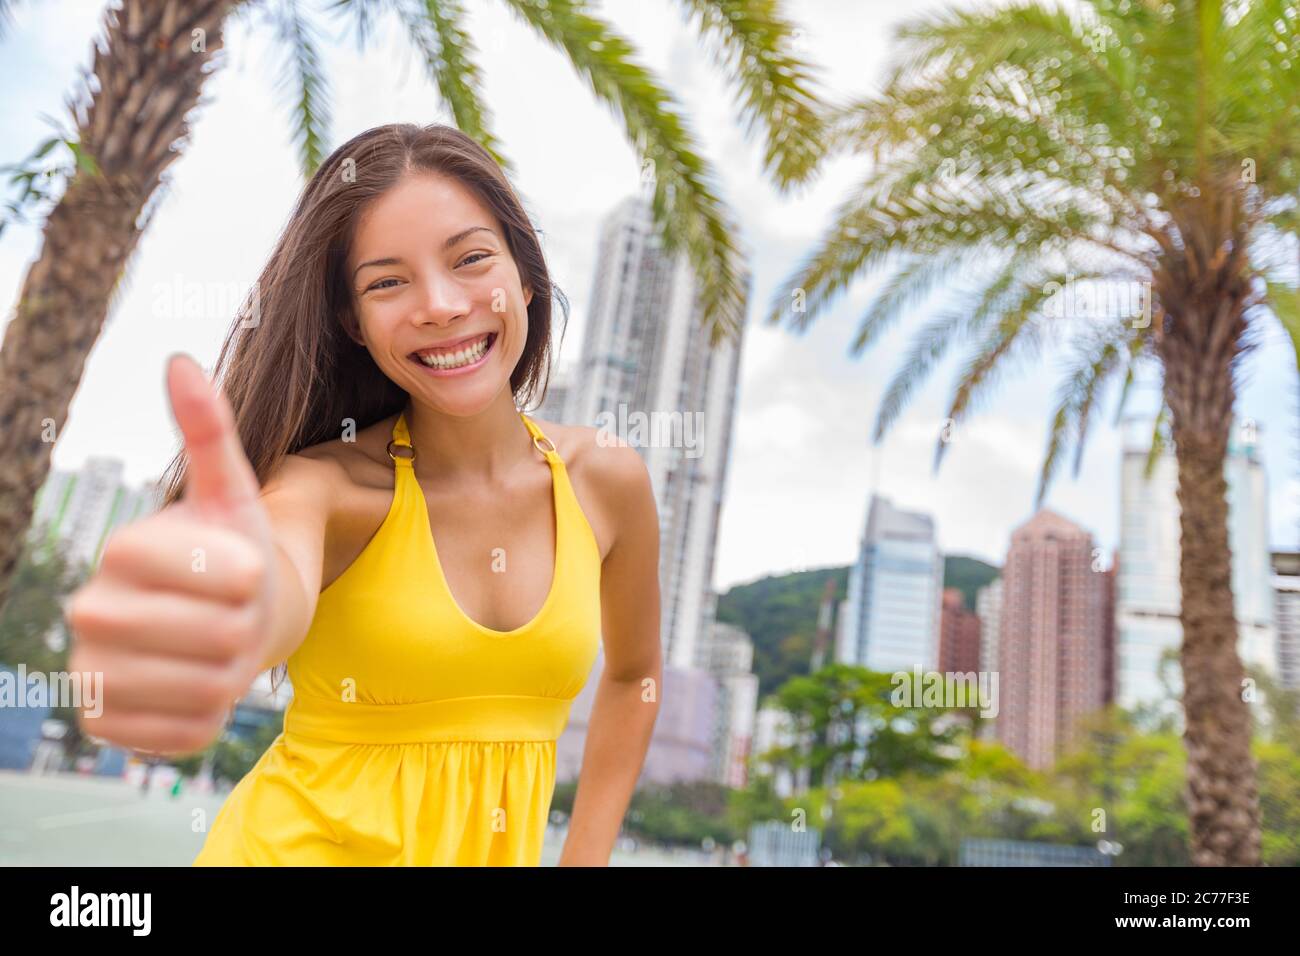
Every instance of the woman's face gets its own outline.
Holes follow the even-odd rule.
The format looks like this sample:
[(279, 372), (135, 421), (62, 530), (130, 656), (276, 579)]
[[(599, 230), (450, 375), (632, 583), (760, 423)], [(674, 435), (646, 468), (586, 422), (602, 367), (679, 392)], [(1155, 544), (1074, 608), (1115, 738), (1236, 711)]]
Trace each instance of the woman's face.
[(498, 220), (474, 193), (456, 179), (425, 171), (410, 173), (370, 205), (358, 223), (346, 267), (363, 342), (382, 371), (409, 394), (450, 415), (471, 416), (481, 412), (506, 388), (525, 346), (532, 289), (525, 290)]

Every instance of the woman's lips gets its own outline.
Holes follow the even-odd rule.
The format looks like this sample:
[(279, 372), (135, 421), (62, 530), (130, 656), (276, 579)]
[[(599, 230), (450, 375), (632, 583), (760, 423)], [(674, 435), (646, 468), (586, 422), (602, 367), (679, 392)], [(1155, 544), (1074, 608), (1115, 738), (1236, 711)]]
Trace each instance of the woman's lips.
[(425, 372), (436, 377), (450, 377), (470, 373), (484, 365), (488, 358), (492, 355), (499, 337), (496, 332), (488, 333), (488, 344), (482, 356), (470, 364), (452, 368), (443, 368), (427, 365), (417, 357), (414, 352), (409, 358)]

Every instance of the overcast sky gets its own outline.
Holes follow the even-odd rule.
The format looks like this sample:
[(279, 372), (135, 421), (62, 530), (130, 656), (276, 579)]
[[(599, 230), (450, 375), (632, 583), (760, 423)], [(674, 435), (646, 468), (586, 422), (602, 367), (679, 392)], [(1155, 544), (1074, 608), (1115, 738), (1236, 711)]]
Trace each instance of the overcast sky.
[[(871, 483), (901, 507), (932, 513), (943, 550), (1002, 563), (1012, 530), (1030, 517), (1059, 371), (1051, 357), (1013, 375), (958, 432), (938, 476), (931, 472), (932, 451), (964, 353), (955, 353), (937, 369), (882, 447), (868, 441), (880, 397), (925, 312), (911, 316), (864, 355), (849, 356), (849, 343), (881, 277), (860, 280), (804, 335), (758, 325), (774, 291), (812, 249), (835, 208), (867, 171), (861, 161), (843, 157), (828, 165), (814, 186), (783, 196), (761, 174), (759, 141), (746, 141), (728, 89), (671, 0), (607, 0), (596, 5), (680, 99), (754, 255), (754, 294), (744, 348), (735, 437), (719, 540), (715, 583), (720, 589), (776, 572), (849, 563), (855, 555)], [(227, 32), (225, 66), (209, 79), (188, 150), (171, 168), (172, 186), (133, 260), (130, 282), (92, 352), (53, 459), (55, 468), (75, 469), (91, 454), (120, 457), (132, 484), (156, 478), (179, 445), (163, 388), (164, 360), (181, 349), (211, 369), (235, 306), (194, 315), (169, 311), (163, 290), (201, 282), (206, 290), (241, 291), (256, 278), (301, 187), (290, 131), (290, 98), (275, 87), (286, 54), (265, 31), (236, 27)], [(574, 305), (559, 361), (566, 368), (578, 358), (592, 288), (599, 217), (638, 188), (639, 162), (609, 110), (596, 101), (562, 58), (518, 23), (502, 3), (469, 4), (494, 129), (517, 168), (516, 187), (540, 229), (553, 276)], [(63, 103), (88, 60), (104, 4), (95, 0), (48, 0), (19, 6), (0, 50), (0, 164), (16, 162), (51, 131), (41, 114), (64, 116)], [(363, 56), (343, 21), (321, 13), (333, 113), (330, 148), (368, 127), (390, 122), (448, 122), (449, 116), (395, 27), (380, 33)], [(872, 90), (887, 60), (890, 31), (902, 16), (939, 5), (929, 0), (807, 0), (785, 6), (832, 97)], [(1269, 515), (1274, 548), (1297, 546), (1295, 357), (1281, 328), (1269, 325), (1244, 380), (1238, 410), (1258, 424), (1270, 490)], [(1091, 530), (1107, 554), (1117, 545), (1120, 433), (1112, 427), (1113, 392), (1093, 429), (1079, 478), (1062, 471), (1046, 504)], [(40, 238), (36, 229), (17, 227), (0, 237), (0, 291), (8, 316)], [(1137, 392), (1132, 409), (1150, 408), (1156, 395), (1151, 384)]]

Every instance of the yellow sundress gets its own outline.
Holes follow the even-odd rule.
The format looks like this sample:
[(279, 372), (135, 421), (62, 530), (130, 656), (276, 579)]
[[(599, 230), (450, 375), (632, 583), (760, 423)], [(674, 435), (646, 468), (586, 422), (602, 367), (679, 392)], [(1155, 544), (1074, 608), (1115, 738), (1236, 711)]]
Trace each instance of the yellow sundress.
[(393, 454), (394, 446), (412, 448), (403, 412), (394, 427), (388, 453), (395, 463), (394, 495), (389, 514), (357, 560), (322, 592), (306, 638), (286, 663), (293, 690), (281, 733), (224, 802), (193, 865), (478, 866), (538, 866), (555, 782), (557, 740), (599, 654), (601, 624), (599, 547), (557, 451), (534, 421), (519, 413), (551, 470), (556, 539), (552, 586), (534, 619), (510, 632), (497, 631), (474, 622), (456, 605), (439, 562), (424, 497), (410, 456)]

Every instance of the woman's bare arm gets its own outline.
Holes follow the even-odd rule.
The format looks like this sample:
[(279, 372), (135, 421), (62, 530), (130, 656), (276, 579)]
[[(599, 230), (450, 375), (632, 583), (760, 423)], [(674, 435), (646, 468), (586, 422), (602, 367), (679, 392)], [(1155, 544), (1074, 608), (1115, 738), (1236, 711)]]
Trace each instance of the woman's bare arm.
[(605, 658), (589, 723), (582, 765), (569, 831), (560, 858), (560, 865), (607, 865), (648, 749), (662, 691), (659, 566), (659, 522), (650, 478), (642, 457), (630, 446), (612, 446), (599, 449), (598, 485), (616, 524), (615, 539), (601, 567), (602, 638)]
[(346, 476), (341, 466), (331, 459), (287, 455), (275, 474), (263, 486), (260, 498), (272, 524), (276, 551), (276, 598), (263, 661), (264, 669), (274, 667), (292, 655), (301, 644), (314, 616), (322, 582), (326, 535), (337, 492)]

